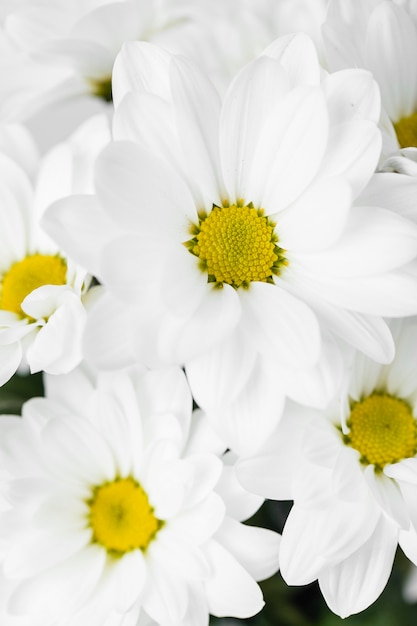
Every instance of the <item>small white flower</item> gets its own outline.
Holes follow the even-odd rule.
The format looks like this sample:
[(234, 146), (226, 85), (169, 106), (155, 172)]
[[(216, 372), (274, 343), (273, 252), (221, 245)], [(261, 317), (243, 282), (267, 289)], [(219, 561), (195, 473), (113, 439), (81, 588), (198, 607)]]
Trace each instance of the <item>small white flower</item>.
[[(72, 144), (58, 146), (41, 161), (34, 156), (28, 162), (28, 156), (37, 152), (23, 128), (11, 127), (7, 133), (3, 130), (3, 144), (8, 153), (0, 153), (2, 176), (0, 191), (1, 200), (0, 215), (0, 385), (4, 384), (17, 370), (30, 368), (31, 373), (43, 370), (56, 374), (69, 371), (81, 361), (81, 338), (86, 318), (84, 298), (91, 279), (85, 270), (75, 265), (49, 238), (39, 226), (39, 220), (46, 203), (76, 189), (87, 191), (91, 173), (92, 154), (105, 144), (106, 133), (101, 120), (92, 120), (96, 135), (86, 127), (82, 129), (83, 136), (90, 139), (90, 146), (76, 150), (76, 137)], [(20, 158), (25, 153), (24, 164)]]
[(357, 352), (347, 374), (345, 385), (335, 391), (335, 400), (323, 413), (291, 405), (273, 439), (256, 457), (240, 461), (237, 472), (242, 484), (265, 497), (295, 500), (284, 528), (280, 553), (281, 572), (288, 584), (306, 584), (318, 578), (321, 590), (330, 608), (342, 617), (364, 610), (377, 599), (389, 578), (397, 546), (401, 547), (413, 563), (417, 564), (417, 319), (412, 318), (391, 323), (396, 345), (396, 356), (391, 365), (381, 366)]
[(278, 567), (279, 534), (239, 523), (258, 509), (263, 500), (246, 492), (237, 484), (232, 468), (220, 459), (225, 446), (212, 433), (202, 413), (192, 413), (192, 398), (183, 372), (178, 368), (148, 372), (141, 369), (96, 376), (92, 371), (80, 367), (67, 376), (46, 378), (47, 398), (33, 399), (23, 407), (23, 418), (5, 418), (0, 421), (0, 453), (5, 497), (11, 508), (0, 515), (2, 568), (7, 584), (2, 610), (7, 619), (31, 617), (48, 626), (91, 626), (135, 624), (141, 615), (163, 625), (205, 626), (209, 613), (244, 618), (257, 613), (263, 606), (262, 592), (255, 581), (272, 575)]

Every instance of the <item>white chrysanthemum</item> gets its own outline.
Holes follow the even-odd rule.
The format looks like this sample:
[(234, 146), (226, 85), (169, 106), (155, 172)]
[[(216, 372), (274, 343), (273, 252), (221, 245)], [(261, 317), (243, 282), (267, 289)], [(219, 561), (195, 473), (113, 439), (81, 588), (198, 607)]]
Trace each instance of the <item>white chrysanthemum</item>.
[[(284, 5), (280, 11), (275, 0), (263, 0), (262, 8), (248, 3), (241, 6), (237, 17), (235, 0), (214, 3), (203, 0), (90, 0), (86, 1), (38, 0), (23, 0), (18, 6), (15, 1), (4, 8), (3, 20), (0, 13), (0, 46), (3, 39), (5, 51), (0, 62), (0, 69), (2, 74), (0, 112), (2, 120), (31, 120), (32, 126), (53, 124), (55, 133), (62, 133), (60, 126), (76, 123), (97, 112), (110, 109), (104, 105), (112, 100), (111, 77), (114, 61), (123, 43), (129, 41), (152, 41), (176, 53), (180, 52), (197, 59), (218, 84), (226, 84), (238, 69), (293, 23), (294, 31), (300, 22), (311, 24), (313, 20), (303, 18), (300, 6), (290, 11)], [(319, 12), (309, 10), (310, 17)], [(315, 5), (323, 4), (323, 0), (316, 0)], [(318, 19), (313, 22), (318, 31)]]
[(417, 379), (417, 318), (410, 318), (391, 323), (396, 345), (396, 355), (392, 365), (379, 365), (356, 352), (343, 388), (335, 391), (335, 400), (323, 414), (291, 405), (275, 435), (275, 439), (258, 456), (240, 461), (238, 476), (244, 485), (259, 494), (276, 499), (294, 499), (294, 504), (284, 528), (280, 554), (280, 565), (284, 579), (290, 584), (306, 584), (318, 578), (321, 590), (330, 608), (342, 617), (364, 610), (379, 596), (388, 581), (398, 543), (413, 563), (417, 564)]
[(255, 581), (272, 575), (278, 567), (279, 534), (239, 523), (258, 509), (263, 500), (244, 491), (235, 480), (232, 466), (222, 461), (223, 444), (214, 436), (201, 412), (192, 413), (192, 398), (184, 373), (178, 368), (148, 372), (140, 369), (96, 376), (82, 367), (63, 377), (50, 377), (46, 382), (47, 398), (32, 399), (23, 406), (23, 418), (4, 417), (0, 422), (0, 452), (4, 494), (11, 508), (0, 516), (0, 549), (3, 574), (8, 586), (3, 605), (2, 624), (19, 617), (40, 620), (44, 626), (95, 626), (135, 624), (142, 613), (161, 625), (206, 626), (209, 615), (247, 617), (257, 613), (263, 606), (262, 592)]
[[(43, 370), (56, 374), (69, 371), (81, 361), (81, 338), (85, 323), (86, 315), (83, 299), (90, 280), (85, 271), (76, 265), (50, 240), (38, 225), (43, 208), (53, 200), (77, 189), (87, 191), (91, 182), (91, 169), (92, 153), (105, 145), (102, 134), (107, 136), (100, 120), (93, 120), (88, 128), (82, 128), (83, 137), (89, 137), (90, 145), (76, 151), (77, 138), (73, 138), (73, 146), (65, 145), (57, 147), (41, 161), (36, 160), (33, 144), (23, 128), (13, 127), (3, 132), (2, 143), (7, 153), (0, 152), (2, 176), (1, 186), (0, 227), (0, 385), (4, 384), (19, 368), (30, 368), (31, 372)], [(26, 162), (22, 163), (21, 154)]]
[[(416, 2), (407, 0), (365, 0), (359, 4), (353, 0), (331, 0), (323, 30), (324, 38), (328, 51), (328, 63), (334, 69), (345, 67), (361, 67), (371, 70), (378, 83), (381, 91), (382, 109), (381, 124), (384, 140), (383, 156), (388, 157), (402, 148), (417, 148), (417, 17)], [(400, 152), (399, 155), (407, 156), (407, 152)]]
[[(369, 73), (359, 70), (322, 75), (311, 40), (302, 35), (280, 39), (236, 77), (222, 103), (212, 85), (192, 63), (147, 43), (126, 44), (114, 69), (115, 141), (98, 157), (95, 176), (97, 197), (70, 198), (51, 208), (44, 223), (49, 233), (107, 286), (109, 294), (95, 306), (86, 335), (86, 354), (96, 362), (111, 369), (130, 357), (151, 365), (166, 362), (184, 363), (196, 402), (210, 413), (223, 437), (236, 452), (258, 445), (275, 426), (289, 379), (300, 372), (307, 381), (301, 390), (291, 386), (300, 402), (311, 401), (310, 389), (337, 374), (335, 336), (385, 362), (394, 356), (391, 336), (380, 315), (410, 315), (417, 309), (416, 280), (407, 265), (416, 255), (416, 225), (390, 210), (363, 205), (359, 195), (373, 174), (380, 150), (378, 90)], [(88, 231), (91, 245), (80, 247), (80, 235)]]
[(77, 99), (83, 105), (76, 117), (81, 120), (82, 110), (86, 116), (105, 110), (104, 103), (111, 102), (111, 77), (114, 59), (125, 41), (149, 40), (182, 49), (182, 39), (187, 40), (191, 17), (187, 2), (173, 2), (169, 0), (78, 0), (69, 2), (58, 0), (23, 1), (22, 5), (10, 4), (5, 11), (1, 32), (7, 51), (0, 64), (2, 75), (0, 112), (3, 120), (26, 120), (46, 107), (57, 104), (63, 107), (62, 115), (70, 113), (65, 106), (66, 101)]

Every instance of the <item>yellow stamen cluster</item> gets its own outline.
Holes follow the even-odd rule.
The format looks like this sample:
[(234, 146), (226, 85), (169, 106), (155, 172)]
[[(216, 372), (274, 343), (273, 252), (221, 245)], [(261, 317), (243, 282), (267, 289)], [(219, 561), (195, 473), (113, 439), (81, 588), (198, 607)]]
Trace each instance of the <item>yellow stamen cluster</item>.
[(208, 274), (208, 282), (213, 282), (221, 286), (224, 282), (236, 288), (242, 287), (247, 289), (252, 281), (273, 282), (273, 274), (278, 275), (282, 266), (287, 264), (283, 250), (277, 246), (278, 239), (274, 229), (276, 225), (263, 215), (263, 210), (256, 210), (251, 203), (246, 205), (214, 206), (209, 215), (201, 214), (199, 225), (191, 227), (194, 238), (184, 244), (190, 252), (200, 259), (200, 269)]
[(417, 147), (417, 112), (415, 112), (410, 115), (401, 119), (393, 124), (397, 137), (400, 148), (413, 147)]
[(45, 285), (66, 285), (67, 267), (66, 263), (61, 257), (50, 255), (34, 254), (23, 259), (13, 264), (1, 280), (0, 295), (0, 309), (13, 312), (21, 315), (25, 315), (21, 307), (23, 300), (35, 289)]
[(155, 516), (146, 493), (139, 484), (133, 478), (129, 477), (124, 479), (118, 479), (95, 488), (92, 499), (88, 501), (90, 509), (89, 521), (93, 532), (93, 540), (103, 546), (110, 553), (120, 555), (136, 549), (145, 550), (163, 524)]
[(361, 463), (375, 465), (377, 469), (382, 469), (385, 465), (397, 462), (406, 458), (413, 457), (417, 452), (417, 422), (413, 416), (411, 408), (405, 401), (387, 394), (374, 393), (353, 405), (348, 422), (349, 434), (344, 437), (345, 443), (349, 445), (361, 453)]

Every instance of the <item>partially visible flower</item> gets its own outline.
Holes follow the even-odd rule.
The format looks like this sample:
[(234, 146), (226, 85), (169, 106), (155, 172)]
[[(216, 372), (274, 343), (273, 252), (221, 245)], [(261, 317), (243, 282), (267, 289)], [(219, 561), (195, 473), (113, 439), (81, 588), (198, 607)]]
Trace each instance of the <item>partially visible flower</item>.
[[(100, 120), (91, 122), (101, 127), (95, 130), (84, 128), (82, 132), (90, 137), (91, 143), (88, 148), (81, 148), (76, 155), (76, 137), (72, 146), (59, 146), (34, 166), (35, 156), (30, 163), (30, 172), (26, 163), (20, 163), (20, 156), (25, 152), (25, 156), (36, 153), (30, 138), (23, 129), (12, 128), (7, 135), (3, 131), (3, 143), (9, 152), (0, 152), (2, 176), (0, 191), (0, 383), (4, 384), (17, 370), (29, 368), (32, 373), (42, 370), (57, 374), (69, 371), (81, 361), (81, 340), (86, 318), (86, 293), (91, 279), (84, 269), (74, 264), (44, 232), (39, 225), (40, 216), (47, 203), (69, 192), (89, 190), (92, 154), (105, 144), (108, 135)], [(13, 139), (17, 140), (13, 151)]]
[(352, 67), (361, 67), (371, 70), (381, 89), (382, 111), (380, 123), (384, 138), (383, 157), (387, 158), (402, 148), (417, 147), (417, 14), (415, 3), (404, 0), (365, 0), (359, 4), (353, 0), (331, 0), (323, 30), (323, 34), (328, 53), (327, 58), (329, 66), (333, 69)]
[(237, 468), (238, 476), (244, 486), (265, 497), (294, 500), (294, 505), (284, 527), (280, 553), (281, 572), (288, 584), (306, 584), (317, 579), (325, 599), (331, 609), (342, 617), (364, 610), (378, 598), (389, 577), (398, 544), (413, 563), (417, 564), (417, 318), (409, 318), (390, 322), (396, 344), (396, 356), (391, 365), (380, 365), (357, 352), (347, 371), (345, 384), (335, 391), (335, 399), (323, 413), (291, 405), (271, 442), (256, 456), (241, 460)]
[[(382, 315), (399, 316), (417, 311), (416, 278), (407, 268), (417, 254), (416, 224), (397, 214), (394, 200), (386, 209), (362, 203), (361, 193), (371, 180), (380, 152), (378, 89), (368, 72), (353, 70), (328, 75), (320, 68), (312, 41), (305, 35), (282, 37), (237, 75), (221, 103), (216, 90), (194, 64), (148, 43), (127, 43), (116, 61), (113, 77), (115, 107), (114, 142), (98, 157), (96, 169), (96, 197), (67, 198), (47, 211), (43, 225), (64, 249), (96, 275), (109, 291), (91, 312), (86, 334), (86, 354), (102, 367), (113, 368), (116, 354), (119, 364), (138, 360), (151, 366), (174, 362), (185, 366), (196, 402), (206, 410), (228, 445), (238, 453), (261, 444), (278, 422), (285, 393), (302, 402), (328, 401), (327, 391), (341, 370), (334, 365), (340, 339), (385, 362), (393, 357), (393, 342)], [(88, 247), (79, 245), (86, 228), (90, 236)], [(298, 374), (306, 382), (297, 386)]]
[(177, 367), (152, 372), (137, 368), (108, 375), (98, 374), (83, 366), (66, 375), (46, 378), (47, 398), (32, 399), (23, 406), (23, 419), (10, 417), (0, 420), (0, 454), (3, 492), (11, 507), (0, 518), (0, 559), (7, 584), (2, 603), (2, 624), (14, 624), (12, 620), (30, 618), (47, 626), (103, 625), (148, 624), (147, 617), (161, 625), (206, 626), (209, 615), (247, 617), (257, 613), (263, 606), (262, 592), (255, 581), (270, 576), (277, 570), (279, 536), (274, 532), (240, 523), (258, 509), (263, 500), (246, 492), (238, 485), (221, 441), (213, 434), (201, 411), (192, 413), (192, 398), (184, 373)]

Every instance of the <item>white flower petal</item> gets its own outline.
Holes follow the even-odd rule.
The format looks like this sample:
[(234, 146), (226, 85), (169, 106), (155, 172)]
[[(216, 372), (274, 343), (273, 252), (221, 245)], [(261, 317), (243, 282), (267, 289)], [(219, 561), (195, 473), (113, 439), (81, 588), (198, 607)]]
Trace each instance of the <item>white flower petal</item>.
[(168, 567), (166, 563), (160, 562), (156, 559), (152, 558), (153, 549), (157, 544), (150, 543), (148, 550), (148, 583), (145, 589), (143, 599), (143, 607), (150, 617), (159, 623), (180, 623), (187, 610), (188, 598), (187, 588), (182, 579)]
[(205, 584), (210, 613), (217, 617), (230, 616), (245, 618), (252, 616), (261, 610), (264, 604), (261, 591), (259, 587), (243, 567), (236, 561), (234, 557), (215, 541), (210, 541), (206, 548), (213, 570), (213, 575)]
[(239, 298), (235, 290), (231, 286), (224, 284), (222, 289), (214, 288), (208, 285), (206, 293), (200, 305), (189, 318), (175, 318), (171, 316), (165, 319), (158, 338), (159, 352), (169, 360), (179, 363), (183, 363), (192, 358), (209, 350), (235, 330), (241, 315), (241, 307)]
[(74, 529), (64, 532), (55, 528), (53, 532), (40, 532), (31, 534), (27, 541), (23, 540), (19, 544), (15, 543), (12, 550), (9, 551), (4, 561), (4, 571), (6, 575), (11, 578), (27, 578), (32, 577), (50, 568), (71, 557), (87, 546), (91, 538), (91, 530), (89, 529), (75, 531)]
[(276, 59), (289, 75), (292, 85), (306, 84), (309, 85), (318, 85), (320, 81), (320, 67), (317, 55), (317, 51), (311, 38), (305, 34), (301, 33), (286, 35), (278, 38), (264, 50), (263, 55)]
[(273, 575), (278, 569), (278, 557), (280, 538), (279, 534), (267, 529), (242, 524), (230, 518), (226, 518), (221, 527), (217, 532), (215, 537), (216, 541), (220, 542), (227, 551), (230, 552), (255, 580), (263, 580)]
[[(326, 148), (328, 133), (328, 118), (326, 105), (322, 91), (318, 88), (301, 86), (292, 90), (284, 97), (265, 121), (253, 159), (253, 163), (248, 190), (251, 194), (248, 200), (253, 202), (255, 206), (263, 207), (267, 215), (276, 213), (298, 198), (312, 181), (319, 170)], [(316, 123), (311, 124), (312, 117)]]
[(408, 175), (390, 172), (379, 172), (372, 177), (357, 202), (364, 206), (373, 206), (386, 208), (391, 210), (405, 218), (417, 222), (417, 209), (415, 201), (417, 190), (417, 178)]
[[(275, 368), (259, 357), (247, 382), (240, 393), (233, 401), (229, 401), (224, 405), (219, 404), (207, 411), (207, 416), (216, 431), (231, 449), (239, 455), (245, 455), (253, 453), (260, 447), (271, 434), (281, 417), (285, 395), (283, 387), (276, 384), (277, 376)], [(203, 402), (201, 407), (206, 408)]]
[(46, 425), (42, 433), (42, 438), (49, 451), (48, 456), (45, 460), (50, 470), (63, 477), (69, 476), (87, 485), (97, 484), (114, 479), (116, 471), (114, 458), (111, 451), (99, 432), (93, 428), (85, 418), (70, 416), (66, 417), (62, 416), (58, 419), (51, 419)]
[(97, 194), (108, 215), (117, 223), (122, 223), (125, 229), (138, 231), (162, 239), (168, 235), (176, 237), (179, 243), (185, 240), (189, 231), (190, 221), (195, 221), (197, 216), (193, 200), (187, 187), (172, 166), (145, 148), (132, 142), (114, 142), (104, 149), (98, 158), (96, 164), (95, 181)]
[(380, 114), (380, 98), (378, 86), (370, 72), (364, 70), (354, 69), (349, 69), (336, 72), (328, 75), (322, 83), (326, 93), (330, 117), (330, 124), (335, 125), (353, 119), (366, 119), (378, 123)]
[(127, 94), (116, 110), (113, 122), (113, 136), (116, 141), (121, 140), (132, 141), (145, 147), (162, 159), (166, 161), (179, 172), (183, 171), (177, 135), (175, 131), (175, 124), (173, 108), (170, 103), (151, 93), (139, 93), (133, 92)]
[(322, 275), (359, 278), (364, 275), (370, 275), (397, 269), (411, 261), (416, 257), (417, 249), (417, 225), (391, 211), (376, 207), (357, 206), (352, 208), (343, 234), (334, 246), (316, 256), (303, 255), (303, 262)]
[(330, 502), (329, 506), (315, 510), (303, 510), (300, 506), (294, 505), (287, 519), (283, 532), (280, 550), (280, 566), (282, 575), (287, 584), (294, 585), (308, 584), (319, 576), (325, 567), (336, 563), (346, 558), (367, 541), (374, 530), (380, 515), (379, 509), (370, 502), (351, 503), (335, 500)]
[(370, 538), (355, 552), (346, 559), (322, 572), (319, 577), (320, 589), (330, 609), (338, 615), (344, 618), (364, 610), (374, 602), (383, 590), (390, 575), (397, 546), (397, 531), (382, 516)]
[[(52, 374), (63, 374), (68, 372), (79, 364), (82, 358), (82, 335), (86, 320), (86, 312), (78, 296), (71, 291), (66, 291), (63, 295), (61, 304), (50, 316), (46, 324), (38, 332), (33, 342), (27, 350), (26, 357), (32, 373), (42, 370)], [(36, 290), (24, 300), (26, 310), (31, 310), (34, 303), (34, 298), (40, 290)]]
[(365, 469), (364, 476), (378, 504), (390, 520), (401, 528), (408, 529), (410, 521), (406, 505), (402, 496), (400, 488), (396, 481), (388, 477), (385, 473), (381, 474), (376, 473), (374, 466), (368, 465)]
[(141, 550), (134, 550), (126, 554), (114, 564), (114, 607), (119, 613), (124, 614), (128, 612), (141, 594), (146, 582), (146, 562), (143, 554)]
[(22, 349), (20, 343), (13, 343), (8, 345), (0, 345), (0, 385), (4, 384), (11, 378), (18, 368), (22, 358)]
[(226, 514), (231, 517), (239, 521), (245, 520), (252, 516), (262, 505), (264, 498), (246, 489), (238, 480), (234, 467), (226, 465), (215, 491), (221, 495), (226, 506)]
[(288, 77), (277, 62), (265, 56), (261, 56), (237, 75), (227, 92), (225, 96), (220, 119), (220, 154), (226, 189), (232, 202), (242, 199), (251, 200), (251, 191), (248, 187), (248, 181), (252, 167), (254, 155), (265, 120), (272, 112), (289, 89)]
[(89, 312), (85, 330), (83, 350), (85, 358), (105, 369), (114, 369), (125, 366), (135, 360), (132, 350), (132, 335), (131, 331), (133, 320), (132, 311), (127, 308), (124, 303), (117, 300), (106, 292)]
[(330, 127), (327, 149), (320, 171), (321, 176), (342, 176), (351, 184), (354, 197), (361, 192), (375, 170), (381, 150), (381, 135), (376, 124), (368, 120), (354, 119)]
[(188, 361), (186, 367), (187, 376), (196, 402), (207, 410), (213, 410), (235, 400), (247, 382), (254, 367), (256, 356), (256, 351), (246, 340), (239, 326), (230, 337), (226, 337), (222, 343), (206, 354)]
[(76, 195), (59, 200), (48, 208), (43, 215), (41, 223), (45, 230), (72, 259), (78, 262), (96, 276), (100, 278), (99, 259), (101, 250), (105, 244), (113, 238), (118, 228), (103, 210), (95, 197), (89, 196)]
[(62, 612), (77, 608), (93, 591), (99, 579), (103, 572), (105, 559), (105, 551), (95, 545), (91, 545), (71, 558), (37, 576), (28, 579), (21, 583), (11, 595), (8, 605), (8, 611), (14, 615), (44, 615), (53, 616), (56, 620), (62, 616)]
[(310, 308), (303, 302), (280, 287), (278, 278), (278, 284), (274, 285), (258, 282), (253, 282), (247, 291), (241, 290), (240, 295), (243, 311), (243, 324), (249, 338), (262, 354), (279, 359), (279, 363), (287, 363), (292, 366), (305, 367), (312, 366), (318, 359), (320, 348), (320, 332), (316, 317)]
[(174, 517), (169, 520), (168, 528), (177, 533), (182, 534), (195, 544), (200, 545), (206, 543), (218, 529), (224, 519), (225, 513), (225, 505), (222, 499), (216, 493), (212, 493), (203, 500), (191, 508), (185, 509), (177, 513)]
[(128, 42), (123, 45), (121, 51), (116, 58), (113, 69), (112, 84), (113, 99), (116, 109), (127, 93), (132, 92), (149, 92), (167, 99), (170, 93), (168, 70), (171, 57), (163, 48), (147, 42)]
[(198, 208), (210, 208), (213, 203), (221, 206), (223, 198), (223, 184), (220, 172), (219, 135), (220, 98), (214, 87), (197, 66), (184, 57), (174, 57), (171, 63), (170, 74), (171, 88), (179, 139), (181, 144), (187, 178)]
[(279, 237), (279, 245), (289, 251), (313, 251), (328, 247), (337, 241), (344, 230), (351, 205), (351, 189), (345, 180), (336, 177), (321, 179), (311, 185), (300, 197), (277, 216), (277, 225), (276, 230)]
[(367, 23), (366, 60), (380, 86), (383, 101), (390, 117), (395, 121), (404, 116), (409, 115), (414, 111), (417, 98), (417, 82), (415, 78), (417, 69), (417, 33), (416, 28), (405, 10), (393, 3), (381, 2), (372, 12)]

